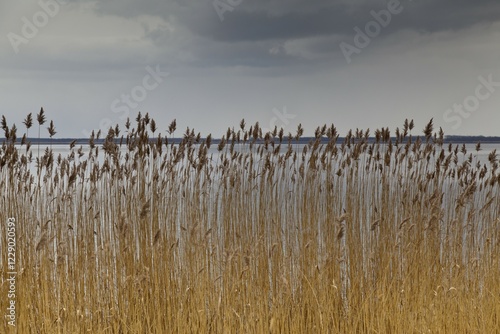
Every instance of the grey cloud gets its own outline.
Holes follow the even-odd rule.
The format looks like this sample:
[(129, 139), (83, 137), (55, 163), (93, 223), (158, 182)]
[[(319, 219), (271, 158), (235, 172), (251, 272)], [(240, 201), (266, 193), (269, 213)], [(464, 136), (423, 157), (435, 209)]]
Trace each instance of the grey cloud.
[[(193, 23), (189, 19), (185, 21), (195, 33), (212, 39), (229, 41), (301, 38), (333, 34), (352, 35), (354, 26), (361, 26), (373, 19), (370, 13), (371, 9), (376, 11), (386, 8), (383, 3), (364, 1), (351, 5), (341, 2), (330, 2), (326, 4), (312, 4), (305, 10), (287, 6), (283, 8), (282, 13), (273, 15), (264, 7), (252, 11), (237, 7), (231, 12), (226, 12), (224, 21), (220, 22), (217, 16)], [(405, 29), (414, 29), (421, 32), (434, 32), (444, 30), (466, 28), (478, 23), (488, 23), (496, 21), (500, 18), (500, 2), (484, 0), (479, 2), (461, 1), (416, 1), (400, 1), (405, 10), (383, 32), (388, 33)], [(282, 1), (283, 7), (287, 1)]]
[[(98, 1), (96, 9), (99, 13), (130, 17), (144, 14), (177, 18), (178, 22), (196, 34), (210, 39), (226, 41), (249, 41), (311, 37), (332, 34), (351, 34), (353, 26), (362, 25), (372, 19), (369, 11), (385, 9), (387, 1), (344, 1), (338, 0), (334, 1), (318, 0), (309, 1), (297, 0), (245, 0), (231, 11), (224, 12), (224, 22), (221, 22), (210, 0), (202, 2), (193, 0), (177, 1), (152, 0), (139, 2), (128, 0)], [(415, 29), (419, 31), (432, 32), (443, 30), (465, 28), (478, 23), (487, 23), (497, 21), (500, 16), (500, 3), (495, 0), (444, 0), (440, 1), (424, 0), (400, 1), (405, 10), (400, 15), (397, 23), (388, 27), (388, 31), (407, 29)]]
[[(189, 56), (179, 61), (199, 66), (238, 65), (262, 67), (277, 66), (305, 61), (316, 60), (324, 55), (332, 56), (339, 52), (338, 43), (342, 40), (351, 41), (355, 34), (353, 28), (357, 26), (362, 27), (373, 18), (369, 12), (387, 8), (387, 1), (378, 1), (361, 0), (356, 1), (338, 0), (334, 1), (320, 0), (305, 1), (301, 0), (244, 0), (232, 10), (224, 13), (224, 22), (220, 20), (211, 0), (201, 2), (194, 0), (174, 1), (152, 0), (139, 2), (130, 0), (110, 0), (97, 2), (96, 11), (101, 14), (131, 17), (142, 15), (158, 16), (169, 22), (174, 22), (176, 27), (174, 32), (163, 27), (152, 29), (145, 27), (145, 37), (154, 41), (158, 46), (167, 48), (173, 45), (184, 50)], [(500, 2), (493, 0), (481, 0), (472, 2), (467, 0), (446, 0), (440, 1), (422, 0), (400, 1), (404, 9), (382, 33), (382, 38), (403, 30), (412, 30), (422, 33), (430, 33), (442, 31), (463, 29), (479, 23), (487, 24), (498, 20), (500, 16)], [(291, 51), (269, 53), (270, 49), (279, 50), (279, 45), (293, 41), (295, 48)], [(298, 43), (303, 50), (298, 50)]]

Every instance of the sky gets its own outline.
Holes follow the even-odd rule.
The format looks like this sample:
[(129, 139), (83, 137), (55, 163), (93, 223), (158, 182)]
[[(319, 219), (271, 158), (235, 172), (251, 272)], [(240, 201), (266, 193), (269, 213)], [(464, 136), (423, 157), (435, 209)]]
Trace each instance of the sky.
[(58, 138), (85, 137), (94, 129), (106, 132), (110, 125), (119, 124), (123, 130), (127, 115), (133, 120), (139, 111), (154, 118), (160, 132), (164, 134), (173, 118), (177, 121), (176, 135), (182, 135), (187, 127), (205, 135), (222, 136), (229, 127), (239, 128), (240, 119), (245, 119), (248, 126), (258, 122), (263, 129), (281, 128), (295, 135), (298, 124), (302, 124), (305, 135), (312, 135), (317, 126), (334, 124), (342, 136), (350, 129), (369, 129), (402, 127), (405, 119), (414, 119), (414, 133), (420, 133), (430, 119), (448, 135), (475, 135), (500, 136), (500, 2), (496, 0), (389, 0), (145, 0), (141, 1), (123, 0), (25, 0), (27, 1), (0, 1), (0, 113), (22, 130), (24, 117), (29, 113), (36, 114), (43, 106), (48, 120), (54, 120)]

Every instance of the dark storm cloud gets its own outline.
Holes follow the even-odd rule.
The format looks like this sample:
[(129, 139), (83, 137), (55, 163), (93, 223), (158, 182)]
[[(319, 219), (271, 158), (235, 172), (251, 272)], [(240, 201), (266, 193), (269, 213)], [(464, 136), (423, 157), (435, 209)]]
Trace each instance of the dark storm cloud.
[(500, 2), (493, 0), (489, 0), (469, 1), (465, 0), (423, 1), (414, 0), (411, 2), (401, 2), (408, 8), (402, 14), (402, 18), (399, 29), (407, 28), (417, 30), (423, 32), (435, 32), (445, 30), (455, 30), (467, 28), (476, 24), (496, 22), (500, 19)]
[[(111, 0), (97, 2), (97, 10), (102, 13), (130, 17), (145, 14), (161, 16), (165, 18), (174, 17), (191, 31), (207, 38), (225, 41), (249, 41), (277, 39), (299, 38), (332, 34), (351, 34), (354, 26), (360, 26), (372, 19), (369, 11), (382, 9), (387, 6), (385, 1), (366, 0), (362, 1), (334, 1), (316, 0), (312, 1), (284, 0), (244, 0), (230, 11), (223, 12), (224, 20), (221, 22), (211, 0), (201, 2), (191, 0), (175, 1), (152, 0), (148, 1)], [(434, 32), (442, 30), (466, 28), (477, 23), (488, 23), (500, 19), (500, 3), (496, 0), (480, 0), (476, 1), (464, 0), (401, 0), (401, 5), (405, 8), (395, 23), (386, 28), (389, 32), (404, 29), (413, 29), (423, 32)]]
[[(109, 0), (96, 2), (96, 11), (101, 14), (131, 18), (143, 15), (159, 16), (175, 26), (175, 32), (160, 28), (145, 28), (144, 38), (151, 39), (158, 47), (183, 49), (192, 56), (184, 62), (197, 66), (240, 65), (255, 67), (280, 66), (313, 59), (317, 63), (319, 57), (329, 56), (332, 60), (340, 52), (339, 45), (341, 41), (351, 42), (355, 34), (354, 27), (364, 28), (365, 24), (374, 19), (369, 12), (386, 9), (388, 1), (378, 0), (329, 0), (243, 0), (229, 11), (222, 12), (222, 21), (214, 6), (215, 1), (229, 3), (225, 0), (210, 0), (202, 1), (192, 0), (174, 1), (152, 0), (139, 2), (130, 0)], [(477, 1), (461, 0), (401, 0), (403, 11), (392, 19), (391, 23), (383, 29), (380, 39), (403, 30), (411, 30), (421, 33), (430, 33), (448, 30), (457, 30), (464, 29), (476, 24), (494, 22), (500, 18), (500, 3), (496, 0), (481, 0)], [(280, 45), (292, 40), (303, 40), (295, 53)], [(300, 56), (307, 53), (310, 58)], [(229, 4), (239, 2), (233, 0)]]
[[(200, 21), (194, 22), (186, 18), (185, 22), (189, 25), (192, 31), (209, 38), (228, 41), (279, 39), (300, 38), (332, 34), (347, 35), (352, 34), (354, 26), (362, 26), (373, 18), (369, 12), (373, 10), (378, 11), (387, 7), (384, 2), (365, 1), (349, 4), (342, 2), (316, 2), (306, 7), (297, 8), (287, 5), (287, 1), (279, 1), (284, 6), (280, 14), (272, 14), (264, 4), (259, 8), (251, 10), (246, 9), (243, 3), (232, 11), (224, 12), (224, 21), (220, 22), (217, 16)], [(413, 1), (401, 1), (404, 10), (385, 30), (385, 34), (404, 29), (412, 29), (422, 32), (434, 32), (444, 30), (465, 28), (478, 23), (486, 23), (497, 21), (500, 17), (500, 2), (486, 0), (474, 2), (470, 1), (420, 1)]]

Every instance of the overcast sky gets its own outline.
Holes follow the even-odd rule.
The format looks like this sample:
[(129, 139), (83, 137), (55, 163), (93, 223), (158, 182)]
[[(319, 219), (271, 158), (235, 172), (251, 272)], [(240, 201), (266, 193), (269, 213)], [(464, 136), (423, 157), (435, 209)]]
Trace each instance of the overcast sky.
[(414, 119), (419, 133), (431, 117), (447, 134), (500, 135), (500, 2), (496, 0), (415, 0), (411, 1), (351, 0), (114, 0), (96, 1), (76, 0), (0, 1), (0, 113), (23, 129), (22, 120), (30, 112), (36, 114), (43, 105), (49, 119), (54, 119), (58, 137), (84, 137), (91, 129), (108, 128), (110, 124), (124, 124), (125, 116), (135, 117), (138, 111), (149, 114), (156, 120), (160, 131), (164, 134), (171, 120), (177, 119), (179, 136), (188, 127), (219, 138), (228, 127), (238, 127), (242, 117), (251, 125), (258, 120), (263, 128), (284, 127), (285, 131), (294, 133), (301, 122), (308, 136), (319, 125), (334, 123), (343, 135), (350, 128), (373, 129), (388, 126), (393, 130), (407, 119)]

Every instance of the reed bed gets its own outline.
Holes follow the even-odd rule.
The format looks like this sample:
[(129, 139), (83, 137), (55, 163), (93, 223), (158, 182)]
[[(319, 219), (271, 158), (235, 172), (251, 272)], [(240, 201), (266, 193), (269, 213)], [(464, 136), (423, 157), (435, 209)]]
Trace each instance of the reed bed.
[[(487, 163), (482, 163), (463, 146), (445, 145), (443, 131), (434, 132), (432, 119), (420, 135), (412, 137), (413, 121), (407, 122), (391, 136), (388, 128), (375, 130), (372, 141), (369, 130), (350, 131), (341, 141), (334, 125), (318, 127), (312, 140), (306, 145), (297, 144), (304, 131), (300, 125), (294, 135), (279, 129), (263, 134), (258, 123), (231, 128), (218, 141), (187, 128), (180, 143), (174, 143), (175, 120), (163, 136), (152, 118), (139, 114), (132, 125), (128, 119), (123, 134), (118, 125), (109, 130), (102, 145), (94, 144), (101, 134), (92, 134), (87, 148), (71, 143), (68, 156), (55, 156), (51, 147), (33, 149), (26, 138), (17, 139), (15, 125), (8, 126), (4, 116), (1, 123), (6, 137), (0, 150), (1, 218), (16, 217), (17, 246), (16, 329), (2, 321), (0, 332), (41, 333), (492, 333), (500, 329), (500, 178), (496, 152), (491, 152)], [(7, 309), (7, 278), (6, 224), (0, 225), (1, 265), (0, 308)], [(39, 128), (46, 122), (43, 108), (37, 116)], [(33, 124), (31, 114), (25, 119), (26, 133)], [(53, 122), (48, 127), (50, 138), (56, 133)]]

